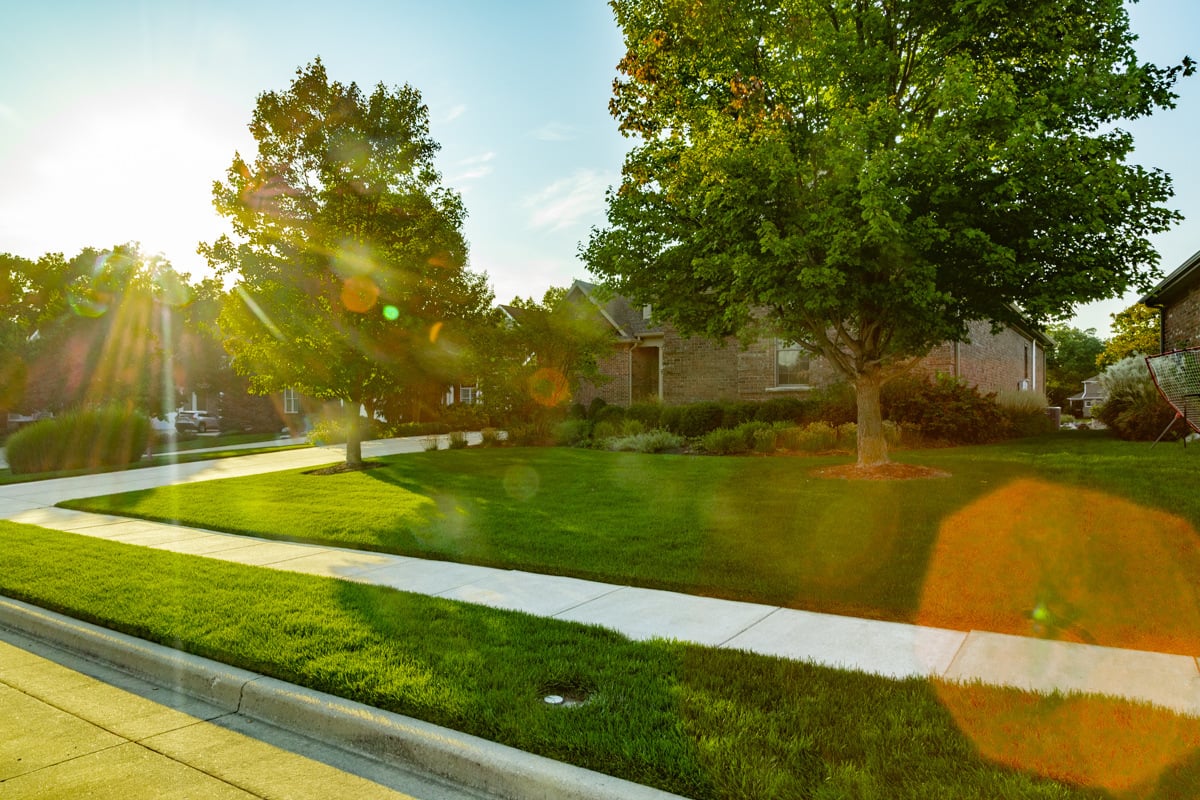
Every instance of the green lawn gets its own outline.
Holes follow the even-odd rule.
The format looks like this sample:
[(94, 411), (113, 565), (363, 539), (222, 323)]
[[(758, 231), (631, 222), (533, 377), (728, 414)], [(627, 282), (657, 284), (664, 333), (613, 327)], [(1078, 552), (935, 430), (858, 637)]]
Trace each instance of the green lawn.
[(814, 477), (811, 472), (845, 458), (655, 456), (570, 449), (480, 449), (412, 454), (385, 459), (385, 467), (324, 477), (291, 472), (185, 485), (66, 503), (68, 507), (172, 521), (218, 530), (560, 574), (830, 612), (966, 629), (981, 629), (1200, 655), (1200, 558), (1196, 530), (1200, 522), (1200, 494), (1190, 490), (1200, 449), (1118, 442), (1099, 434), (1075, 432), (999, 445), (899, 453), (897, 458), (942, 469), (952, 477), (906, 482), (843, 481)]
[[(480, 607), (343, 581), (231, 564), (0, 521), (0, 593), (181, 649), (532, 751), (701, 799), (876, 798), (890, 800), (937, 798), (1195, 798), (1200, 790), (1200, 721), (1116, 700), (1057, 696), (1041, 697), (1004, 689), (954, 686), (919, 680), (898, 682), (762, 656), (666, 642), (633, 642), (603, 629)], [(544, 693), (586, 691), (591, 700), (578, 708), (554, 708), (540, 701)]]

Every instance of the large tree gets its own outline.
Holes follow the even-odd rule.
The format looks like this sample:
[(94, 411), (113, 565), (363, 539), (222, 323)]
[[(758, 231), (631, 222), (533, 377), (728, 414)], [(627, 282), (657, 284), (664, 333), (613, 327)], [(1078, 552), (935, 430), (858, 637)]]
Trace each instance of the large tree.
[(609, 196), (607, 229), (594, 232), (582, 253), (592, 271), (687, 332), (765, 334), (796, 342), (840, 371), (858, 391), (858, 465), (886, 463), (879, 399), (880, 386), (941, 341), (965, 339), (969, 321), (1016, 322), (1021, 314), (1036, 323), (1066, 317), (1076, 303), (1110, 297), (1153, 280), (1158, 257), (1147, 239), (1179, 218), (1162, 204), (1171, 196), (1169, 176), (1126, 163), (1133, 141), (1117, 124), (1174, 104), (1173, 82), (1192, 62), (1167, 69), (1138, 62), (1122, 0), (750, 0), (708, 4), (693, 0), (611, 0), (626, 46), (610, 107), (625, 134), (637, 140), (624, 162), (622, 183)]
[(380, 84), (367, 96), (353, 83), (330, 82), (320, 59), (299, 70), (287, 91), (260, 94), (250, 125), (258, 150), (250, 161), (236, 154), (224, 180), (214, 185), (214, 205), (232, 224), (233, 234), (200, 248), (219, 275), (238, 278), (220, 322), (236, 371), (250, 378), (252, 389), (263, 394), (292, 387), (310, 396), (344, 401), (348, 421), (347, 464), (361, 464), (360, 406), (372, 409), (382, 397), (406, 383), (435, 374), (453, 374), (457, 349), (466, 338), (464, 321), (482, 314), (492, 299), (483, 277), (466, 270), (467, 248), (460, 229), (466, 212), (458, 194), (441, 186), (433, 161), (438, 146), (430, 135), (427, 110), (418, 92), (407, 85), (391, 89)]

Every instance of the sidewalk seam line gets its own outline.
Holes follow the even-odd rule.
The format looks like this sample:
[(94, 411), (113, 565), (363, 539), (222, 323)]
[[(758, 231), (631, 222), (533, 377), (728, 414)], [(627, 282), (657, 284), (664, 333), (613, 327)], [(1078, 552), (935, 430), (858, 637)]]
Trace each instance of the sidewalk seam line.
[(962, 640), (947, 664), (946, 668), (937, 677), (948, 680), (947, 676), (964, 649), (968, 639), (973, 630), (969, 630), (964, 633)]
[(731, 641), (757, 625), (765, 621), (783, 609), (781, 606), (776, 606), (766, 614), (760, 618), (746, 625), (738, 631), (721, 642), (716, 646), (724, 648)]

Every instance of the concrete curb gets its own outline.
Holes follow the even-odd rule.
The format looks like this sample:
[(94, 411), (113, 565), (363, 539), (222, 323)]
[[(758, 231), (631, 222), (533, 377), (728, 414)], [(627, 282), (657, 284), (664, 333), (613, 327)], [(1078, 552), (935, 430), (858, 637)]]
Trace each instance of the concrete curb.
[(158, 685), (171, 688), (221, 708), (287, 729), (328, 744), (401, 766), (418, 769), (466, 787), (502, 798), (572, 800), (680, 800), (680, 796), (532, 754), (487, 740), (291, 684), (86, 623), (0, 595), (0, 626), (114, 667)]

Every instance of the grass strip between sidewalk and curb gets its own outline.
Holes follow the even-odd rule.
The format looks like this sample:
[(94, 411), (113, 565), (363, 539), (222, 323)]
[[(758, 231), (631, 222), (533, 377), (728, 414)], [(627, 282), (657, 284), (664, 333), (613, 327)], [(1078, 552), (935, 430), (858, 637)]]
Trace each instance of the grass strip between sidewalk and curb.
[[(0, 594), (201, 656), (693, 798), (1019, 798), (1194, 797), (1200, 789), (1200, 721), (1115, 699), (1023, 693), (1015, 690), (917, 680), (895, 681), (768, 657), (664, 641), (632, 642), (610, 631), (328, 578), (283, 573), (0, 521)], [(588, 702), (569, 708), (548, 706), (541, 698), (551, 693), (585, 696)]]
[(378, 468), (329, 476), (290, 471), (173, 486), (61, 503), (67, 508), (150, 519), (219, 531), (531, 571), (830, 613), (964, 630), (982, 630), (1176, 654), (1200, 655), (1200, 494), (1179, 490), (1194, 479), (1193, 448), (1158, 448), (1074, 432), (998, 445), (903, 452), (904, 461), (936, 468), (950, 477), (915, 481), (845, 481), (815, 477), (814, 470), (839, 462), (837, 458), (728, 458), (633, 454), (570, 449), (505, 448), (421, 453), (378, 459)]

